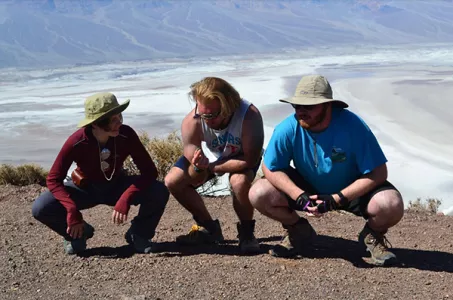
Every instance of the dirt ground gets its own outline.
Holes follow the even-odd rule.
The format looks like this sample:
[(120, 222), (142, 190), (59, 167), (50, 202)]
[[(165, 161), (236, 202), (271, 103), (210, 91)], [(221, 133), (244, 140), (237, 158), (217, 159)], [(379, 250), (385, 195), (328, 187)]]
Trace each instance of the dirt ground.
[[(339, 213), (331, 213), (320, 219), (309, 219), (319, 236), (314, 247), (301, 258), (295, 259), (274, 258), (267, 254), (269, 248), (280, 240), (283, 230), (279, 224), (256, 212), (257, 225), (256, 234), (262, 244), (262, 253), (250, 256), (240, 256), (237, 245), (235, 218), (230, 198), (205, 199), (211, 213), (220, 220), (227, 241), (224, 245), (196, 248), (179, 248), (174, 242), (176, 236), (188, 232), (192, 224), (191, 217), (174, 199), (170, 200), (155, 237), (158, 248), (156, 253), (150, 255), (134, 254), (126, 244), (123, 237), (128, 225), (117, 226), (110, 223), (111, 207), (101, 206), (83, 212), (84, 218), (96, 228), (95, 236), (88, 242), (88, 249), (80, 256), (68, 256), (64, 254), (60, 237), (31, 217), (32, 200), (44, 189), (39, 186), (18, 187), (0, 186), (0, 299), (357, 299), (453, 299), (453, 217), (408, 212), (400, 223), (389, 232), (388, 237), (400, 262), (398, 266), (386, 268), (373, 267), (367, 264), (366, 253), (357, 241), (357, 235), (365, 223), (361, 218)], [(132, 216), (138, 211), (134, 208), (131, 212)]]

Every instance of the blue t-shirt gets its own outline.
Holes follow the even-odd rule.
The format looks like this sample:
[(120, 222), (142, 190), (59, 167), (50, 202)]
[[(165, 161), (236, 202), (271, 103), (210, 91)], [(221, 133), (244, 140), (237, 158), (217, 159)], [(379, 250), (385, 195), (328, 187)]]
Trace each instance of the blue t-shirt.
[(330, 194), (338, 192), (356, 180), (361, 176), (370, 172), (377, 167), (388, 162), (376, 138), (370, 129), (360, 117), (348, 110), (339, 108), (333, 108), (331, 121), (327, 129), (318, 133), (308, 131), (300, 126), (294, 114), (288, 117), (279, 124), (275, 128), (264, 155), (264, 162), (267, 168), (272, 171), (284, 170), (288, 168), (292, 159), (297, 172), (321, 194)]

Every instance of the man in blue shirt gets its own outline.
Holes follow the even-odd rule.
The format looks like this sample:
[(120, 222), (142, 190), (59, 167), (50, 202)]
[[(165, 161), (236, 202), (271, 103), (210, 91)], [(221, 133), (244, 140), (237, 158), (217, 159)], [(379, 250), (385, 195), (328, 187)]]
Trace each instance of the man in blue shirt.
[(280, 101), (289, 103), (295, 108), (295, 113), (284, 120), (276, 127), (264, 155), (263, 172), (265, 176), (254, 184), (249, 193), (251, 203), (259, 211), (265, 215), (282, 223), (287, 232), (282, 242), (271, 250), (272, 256), (287, 257), (298, 255), (302, 249), (316, 234), (307, 220), (299, 216), (295, 211), (303, 211), (318, 216), (332, 210), (346, 210), (364, 218), (367, 222), (359, 235), (359, 240), (371, 254), (372, 262), (377, 265), (387, 265), (396, 262), (396, 256), (387, 248), (385, 235), (388, 229), (400, 221), (405, 211), (401, 195), (387, 179), (387, 160), (371, 130), (360, 117), (345, 109), (349, 106), (343, 101), (333, 99), (331, 86), (323, 76), (310, 75), (302, 78), (297, 87), (294, 96)]

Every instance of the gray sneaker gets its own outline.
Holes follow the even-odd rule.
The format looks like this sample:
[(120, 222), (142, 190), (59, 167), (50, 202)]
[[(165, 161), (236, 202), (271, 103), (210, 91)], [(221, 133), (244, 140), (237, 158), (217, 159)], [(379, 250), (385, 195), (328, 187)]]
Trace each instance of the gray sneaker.
[(301, 254), (301, 250), (302, 250), (304, 246), (311, 244), (312, 240), (316, 237), (316, 232), (306, 219), (300, 217), (299, 221), (292, 225), (282, 225), (286, 229), (286, 233), (281, 242), (272, 248), (269, 252), (272, 256), (277, 257), (283, 257), (287, 258), (294, 257)]
[(94, 228), (89, 224), (85, 222), (84, 224), (84, 228), (83, 233), (81, 238), (71, 240), (71, 241), (64, 239), (63, 244), (64, 250), (66, 254), (71, 255), (77, 254), (82, 252), (86, 250), (87, 244), (87, 240), (93, 237), (94, 235)]
[(388, 266), (397, 263), (397, 259), (395, 254), (389, 251), (388, 245), (392, 246), (383, 233), (379, 233), (372, 230), (367, 223), (361, 232), (360, 231), (359, 238), (359, 242), (364, 244), (367, 250), (371, 255), (371, 260), (374, 265), (379, 266)]
[(125, 235), (125, 238), (128, 244), (132, 245), (137, 253), (143, 253), (148, 254), (153, 252), (153, 243), (151, 239), (145, 238), (137, 234), (133, 233), (132, 229), (130, 228), (129, 228)]

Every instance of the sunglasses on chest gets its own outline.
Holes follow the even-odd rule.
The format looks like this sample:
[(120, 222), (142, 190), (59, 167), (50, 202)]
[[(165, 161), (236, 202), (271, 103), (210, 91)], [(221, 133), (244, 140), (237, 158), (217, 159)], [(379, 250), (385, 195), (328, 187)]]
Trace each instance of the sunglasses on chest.
[(106, 161), (109, 159), (111, 155), (111, 151), (107, 148), (103, 148), (102, 151), (99, 142), (98, 143), (99, 154), (100, 166), (102, 172), (106, 180), (109, 181), (112, 179), (116, 169), (116, 139), (114, 139), (114, 150), (115, 154), (113, 156), (114, 163), (112, 172), (109, 177), (107, 176), (105, 172), (110, 168), (110, 164)]

